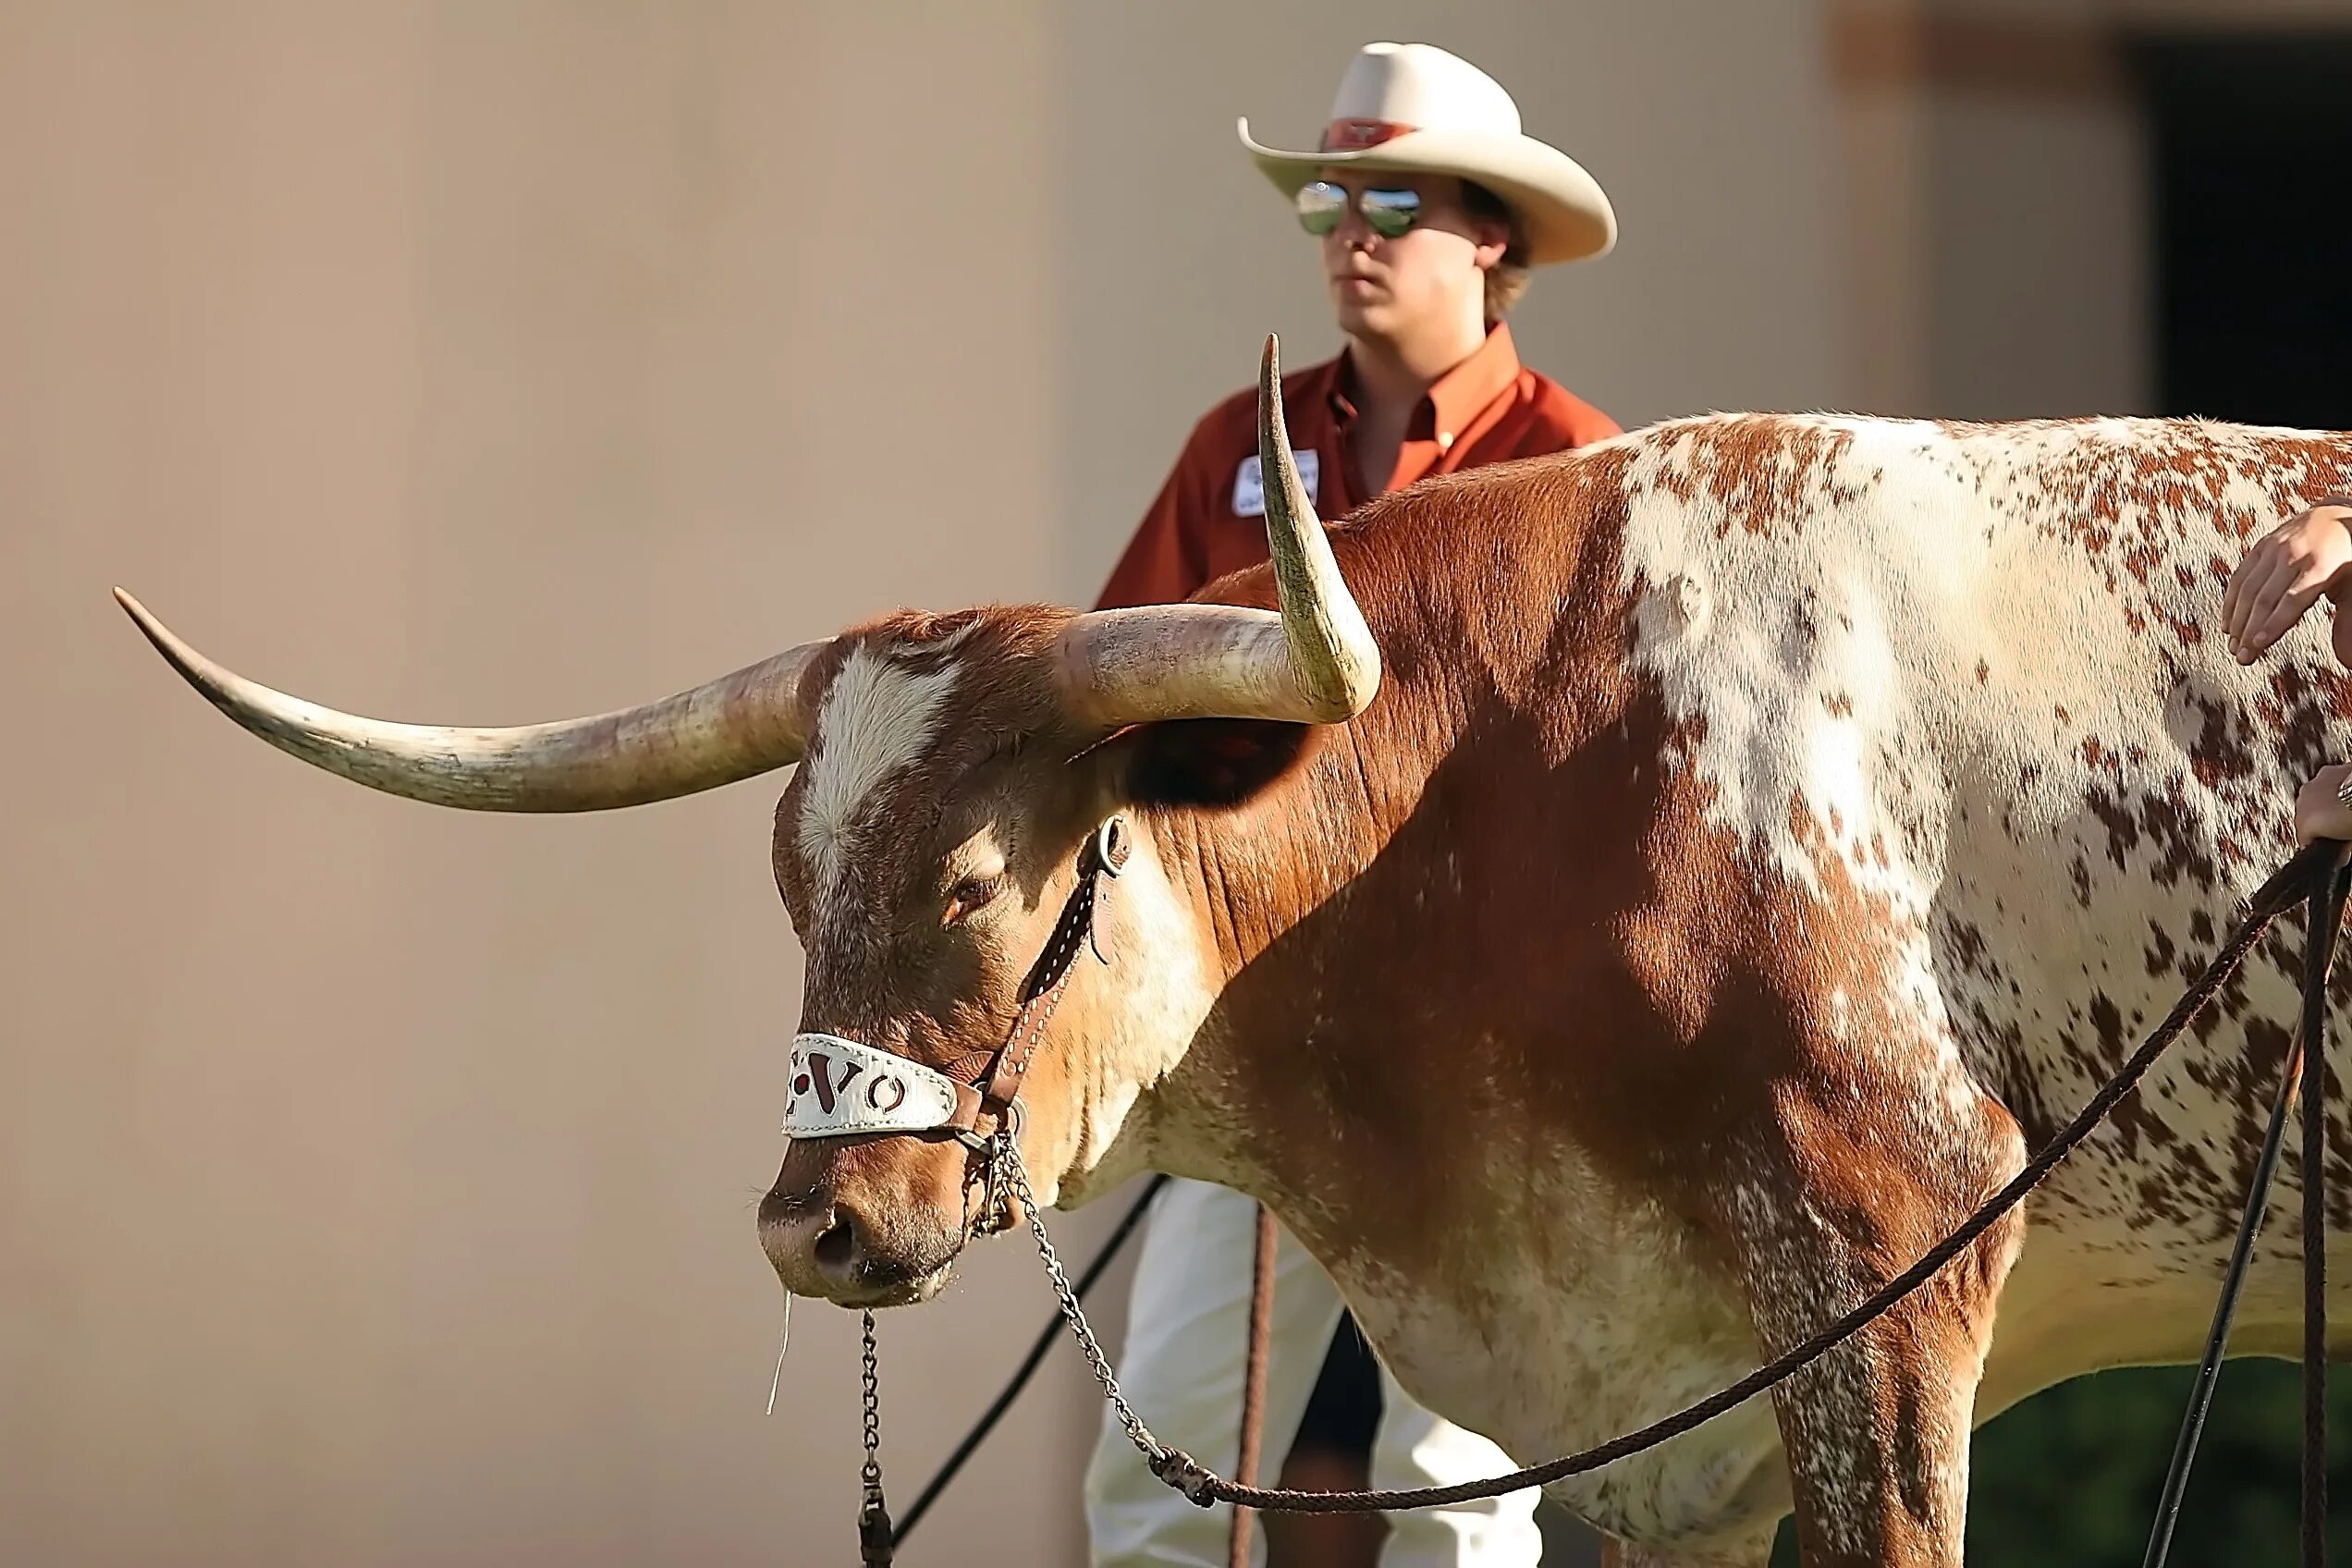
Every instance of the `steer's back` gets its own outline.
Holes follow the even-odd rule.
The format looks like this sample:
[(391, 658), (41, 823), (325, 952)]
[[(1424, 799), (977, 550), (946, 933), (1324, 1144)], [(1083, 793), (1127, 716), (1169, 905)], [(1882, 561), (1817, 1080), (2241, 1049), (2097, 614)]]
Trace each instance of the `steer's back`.
[[(2175, 421), (2101, 420), (1988, 425), (1738, 415), (1657, 426), (1632, 438), (1623, 573), (1634, 599), (1634, 660), (1676, 719), (1676, 766), (1704, 778), (1715, 820), (1743, 837), (1760, 874), (1862, 895), (1886, 935), (1883, 982), (1909, 1022), (2013, 1112), (2036, 1147), (2081, 1106), (2169, 1008), (2264, 876), (2291, 851), (2295, 791), (2324, 761), (2352, 758), (2345, 675), (2327, 652), (2327, 617), (2315, 614), (2251, 669), (2231, 659), (2220, 629), (2223, 589), (2249, 536), (2321, 496), (2352, 487), (2352, 437)], [(2003, 1325), (2015, 1389), (1988, 1388), (1991, 1407), (2082, 1362), (2175, 1354), (2195, 1338), (2251, 1165), (2296, 1001), (2294, 931), (2269, 942), (2213, 1013), (2042, 1193)], [(2248, 1330), (2286, 1317), (2292, 1279), (2277, 1268), (2258, 1279)], [(2275, 1254), (2294, 1245), (2291, 1229), (2272, 1227)]]

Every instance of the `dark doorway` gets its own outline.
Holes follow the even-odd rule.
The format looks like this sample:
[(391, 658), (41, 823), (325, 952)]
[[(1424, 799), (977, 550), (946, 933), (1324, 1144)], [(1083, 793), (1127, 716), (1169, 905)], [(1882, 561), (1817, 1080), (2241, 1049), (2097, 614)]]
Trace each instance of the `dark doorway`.
[(2352, 33), (2284, 33), (2245, 37), (2185, 37), (2145, 40), (2132, 49), (2150, 129), (2159, 412), (2318, 428), (2352, 429), (2352, 237), (2345, 227), (2352, 198)]

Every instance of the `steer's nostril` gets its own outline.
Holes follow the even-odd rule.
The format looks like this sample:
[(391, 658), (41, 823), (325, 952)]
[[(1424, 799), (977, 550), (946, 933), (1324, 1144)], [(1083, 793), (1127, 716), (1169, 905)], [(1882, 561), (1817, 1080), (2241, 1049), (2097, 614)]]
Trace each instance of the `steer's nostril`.
[(851, 1222), (845, 1218), (838, 1218), (815, 1243), (814, 1256), (817, 1264), (828, 1273), (839, 1274), (846, 1272), (852, 1264), (856, 1252), (854, 1233)]
[(762, 1214), (762, 1244), (786, 1288), (795, 1293), (843, 1302), (875, 1300), (944, 1269), (954, 1249), (945, 1236), (937, 1248), (908, 1256), (877, 1248), (876, 1231), (859, 1210), (826, 1194), (766, 1202)]

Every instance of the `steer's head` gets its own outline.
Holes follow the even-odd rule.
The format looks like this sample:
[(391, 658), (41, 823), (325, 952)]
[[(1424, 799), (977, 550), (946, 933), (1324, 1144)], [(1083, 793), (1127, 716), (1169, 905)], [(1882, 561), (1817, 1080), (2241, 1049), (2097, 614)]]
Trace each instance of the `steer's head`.
[[(435, 803), (485, 811), (594, 811), (666, 799), (799, 764), (775, 814), (775, 877), (808, 958), (801, 1033), (794, 1042), (787, 1156), (760, 1213), (763, 1243), (789, 1290), (854, 1305), (913, 1302), (932, 1293), (990, 1206), (975, 1145), (1005, 1120), (1003, 1047), (1020, 1024), (1017, 1136), (1040, 1202), (1102, 1164), (1139, 1092), (1181, 1056), (1214, 988), (1215, 958), (1181, 869), (1165, 861), (1153, 809), (1191, 790), (1214, 796), (1219, 767), (1183, 766), (1192, 719), (1243, 719), (1297, 726), (1345, 721), (1369, 703), (1379, 679), (1379, 655), (1313, 513), (1284, 433), (1273, 340), (1261, 367), (1259, 440), (1279, 609), (1194, 604), (1078, 614), (1034, 607), (895, 616), (788, 652), (657, 703), (592, 717), (497, 730), (389, 724), (327, 710), (244, 680), (186, 647), (125, 595), (124, 604), (173, 666), (239, 724), (295, 756), (376, 789)], [(1084, 882), (1096, 892), (1093, 921), (1051, 1011), (1030, 996), (1056, 974)]]

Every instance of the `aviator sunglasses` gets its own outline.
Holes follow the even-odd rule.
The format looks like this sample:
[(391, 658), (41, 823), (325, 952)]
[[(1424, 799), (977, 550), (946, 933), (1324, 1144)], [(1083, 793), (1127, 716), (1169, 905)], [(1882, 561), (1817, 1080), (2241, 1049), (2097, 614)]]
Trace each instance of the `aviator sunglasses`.
[[(1395, 239), (1413, 227), (1421, 214), (1422, 199), (1418, 192), (1409, 189), (1366, 189), (1355, 203), (1367, 227), (1381, 239)], [(1305, 231), (1318, 238), (1329, 235), (1338, 227), (1351, 202), (1346, 189), (1331, 181), (1317, 181), (1300, 187), (1295, 199), (1299, 220)]]

